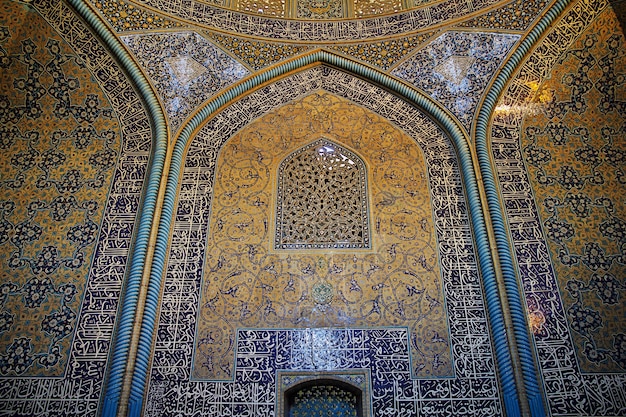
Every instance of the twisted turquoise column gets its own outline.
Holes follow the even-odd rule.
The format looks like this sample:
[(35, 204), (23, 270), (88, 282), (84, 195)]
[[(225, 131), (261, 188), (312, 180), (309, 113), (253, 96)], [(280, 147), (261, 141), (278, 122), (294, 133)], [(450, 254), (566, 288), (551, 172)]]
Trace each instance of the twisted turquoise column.
[(86, 21), (108, 48), (137, 89), (147, 108), (153, 130), (153, 144), (149, 171), (145, 180), (144, 194), (140, 209), (140, 215), (135, 231), (135, 238), (122, 297), (121, 306), (118, 310), (117, 321), (117, 331), (113, 338), (109, 364), (110, 368), (105, 385), (101, 413), (105, 417), (114, 417), (117, 413), (124, 376), (129, 359), (130, 341), (137, 309), (139, 292), (156, 204), (160, 180), (166, 155), (168, 134), (164, 115), (156, 95), (138, 67), (118, 39), (111, 31), (83, 0), (67, 0), (79, 16)]
[(513, 75), (515, 70), (527, 54), (547, 31), (552, 24), (563, 12), (572, 0), (557, 0), (519, 45), (496, 78), (484, 101), (479, 113), (476, 124), (476, 151), (488, 205), (488, 209), (495, 239), (512, 322), (521, 366), (524, 386), (528, 400), (530, 410), (533, 417), (542, 417), (546, 415), (542, 394), (539, 384), (538, 372), (533, 357), (534, 350), (530, 340), (523, 299), (520, 289), (513, 260), (514, 256), (510, 241), (496, 180), (495, 169), (492, 165), (488, 129), (490, 120), (498, 100), (506, 85)]
[(470, 149), (467, 139), (457, 122), (437, 104), (426, 95), (376, 70), (325, 51), (316, 51), (289, 61), (258, 74), (220, 94), (205, 104), (183, 128), (174, 148), (158, 232), (146, 303), (131, 390), (129, 406), (129, 416), (141, 416), (143, 396), (145, 389), (156, 321), (161, 283), (164, 275), (169, 237), (174, 215), (177, 191), (184, 162), (185, 151), (194, 131), (221, 107), (243, 95), (261, 84), (314, 63), (325, 63), (369, 80), (390, 90), (420, 108), (440, 125), (453, 142), (459, 159), (463, 181), (466, 192), (486, 297), (489, 318), (507, 416), (512, 417), (520, 416), (519, 400), (515, 382), (510, 351), (507, 343), (502, 308), (498, 292), (495, 272), (490, 250), (489, 241)]

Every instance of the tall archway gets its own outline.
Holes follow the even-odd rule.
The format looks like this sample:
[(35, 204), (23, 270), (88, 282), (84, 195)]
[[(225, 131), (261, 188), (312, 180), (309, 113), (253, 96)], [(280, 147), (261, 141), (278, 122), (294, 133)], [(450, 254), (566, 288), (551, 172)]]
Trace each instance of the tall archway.
[[(441, 263), (448, 271), (441, 274), (449, 280), (444, 286), (450, 289), (447, 309), (457, 317), (463, 317), (472, 326), (451, 326), (451, 345), (463, 346), (468, 336), (482, 346), (467, 354), (454, 356), (454, 372), (465, 380), (481, 375), (481, 389), (490, 390), (497, 386), (494, 353), (491, 346), (481, 288), (468, 218), (469, 213), (475, 223), (481, 224), (480, 209), (476, 200), (475, 183), (464, 183), (465, 177), (474, 175), (468, 162), (469, 155), (455, 150), (445, 133), (419, 109), (372, 84), (347, 73), (325, 66), (316, 66), (277, 80), (269, 87), (263, 88), (243, 97), (222, 113), (217, 114), (203, 126), (198, 135), (208, 147), (190, 146), (181, 180), (182, 188), (172, 243), (175, 253), (171, 253), (165, 288), (185, 288), (183, 296), (176, 292), (175, 300), (166, 292), (161, 311), (163, 319), (157, 331), (160, 335), (154, 353), (153, 377), (149, 390), (149, 402), (154, 406), (168, 407), (169, 400), (158, 392), (175, 392), (167, 387), (174, 383), (179, 391), (182, 384), (211, 396), (218, 392), (228, 396), (230, 382), (204, 381), (188, 381), (189, 369), (188, 362), (179, 360), (193, 350), (189, 345), (189, 331), (194, 325), (195, 298), (199, 287), (197, 262), (204, 249), (200, 244), (202, 229), (192, 224), (199, 214), (207, 212), (206, 198), (197, 193), (201, 190), (212, 190), (209, 171), (197, 163), (215, 165), (211, 160), (218, 154), (221, 141), (216, 135), (229, 136), (228, 132), (235, 132), (269, 109), (320, 89), (356, 102), (371, 109), (399, 127), (421, 143), (429, 166), (430, 184), (438, 230), (454, 238), (439, 246), (439, 256), (443, 256)], [(260, 397), (240, 403), (232, 399), (240, 412), (274, 406), (263, 402), (268, 390), (274, 390), (276, 366), (291, 370), (295, 366), (350, 369), (379, 361), (392, 345), (399, 349), (396, 358), (404, 358), (402, 367), (392, 372), (400, 376), (404, 396), (416, 410), (422, 406), (417, 394), (423, 382), (410, 380), (409, 335), (401, 328), (360, 328), (345, 327), (333, 329), (240, 329), (232, 340), (237, 360), (233, 376), (241, 388), (250, 386)], [(373, 385), (374, 411), (384, 406), (386, 396), (378, 397), (385, 385), (379, 377), (392, 373), (377, 371)], [(493, 395), (483, 406), (498, 414), (503, 406)], [(443, 380), (427, 380), (422, 387), (429, 390), (450, 382)], [(174, 194), (167, 194), (165, 212), (174, 208)], [(175, 340), (169, 338), (173, 327), (185, 332)], [(465, 184), (472, 209), (468, 210), (463, 189)], [(431, 340), (445, 340), (441, 334), (429, 334)], [(302, 356), (292, 354), (296, 351), (286, 346), (301, 347)], [(457, 137), (455, 144), (463, 148), (464, 142)], [(253, 349), (256, 358), (248, 357), (248, 349)], [(205, 199), (198, 205), (192, 202), (195, 198)], [(474, 232), (479, 240), (483, 229)], [(210, 405), (219, 408), (222, 400)], [(177, 184), (179, 177), (173, 177), (171, 183)], [(431, 300), (434, 306), (442, 300)], [(197, 404), (202, 409), (210, 404)], [(201, 110), (198, 117), (206, 117)], [(245, 382), (239, 379), (245, 375)]]

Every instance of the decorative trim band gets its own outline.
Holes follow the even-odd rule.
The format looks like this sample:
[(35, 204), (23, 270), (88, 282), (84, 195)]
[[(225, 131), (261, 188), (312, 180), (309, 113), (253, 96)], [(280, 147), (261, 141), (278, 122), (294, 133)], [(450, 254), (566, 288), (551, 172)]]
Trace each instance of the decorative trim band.
[(84, 0), (67, 0), (78, 15), (85, 20), (118, 61), (145, 101), (152, 126), (154, 130), (152, 153), (150, 167), (144, 189), (144, 195), (137, 227), (121, 305), (117, 318), (117, 329), (112, 342), (108, 376), (104, 389), (101, 411), (102, 417), (113, 417), (117, 414), (124, 377), (129, 360), (130, 341), (136, 316), (139, 293), (158, 195), (159, 187), (167, 151), (168, 134), (165, 117), (155, 93), (137, 65), (113, 33)]
[(477, 119), (475, 133), (476, 151), (495, 239), (513, 326), (523, 378), (524, 386), (532, 417), (544, 417), (546, 413), (539, 382), (537, 367), (534, 361), (532, 347), (527, 324), (524, 303), (520, 290), (515, 267), (513, 262), (514, 256), (504, 216), (496, 179), (495, 168), (492, 166), (488, 132), (489, 123), (500, 96), (514, 72), (556, 20), (573, 0), (557, 0), (522, 41), (505, 64), (491, 86), (480, 109)]
[(202, 1), (144, 0), (135, 2), (155, 12), (160, 12), (210, 28), (236, 35), (245, 35), (259, 38), (305, 42), (318, 42), (382, 39), (430, 28), (460, 19), (481, 9), (497, 7), (508, 3), (501, 0), (444, 0), (408, 11), (375, 17), (357, 19), (317, 20), (296, 20), (264, 16), (226, 9)]

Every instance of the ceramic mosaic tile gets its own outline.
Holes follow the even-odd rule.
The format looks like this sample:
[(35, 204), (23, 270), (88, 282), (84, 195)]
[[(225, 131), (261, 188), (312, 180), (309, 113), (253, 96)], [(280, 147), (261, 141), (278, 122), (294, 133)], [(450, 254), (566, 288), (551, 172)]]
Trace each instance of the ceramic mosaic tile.
[(626, 59), (619, 51), (625, 47), (624, 36), (618, 31), (600, 31), (600, 28), (617, 27), (617, 21), (601, 16), (568, 50), (553, 70), (553, 74), (563, 74), (563, 78), (544, 82), (537, 93), (544, 100), (542, 113), (526, 117), (522, 128), (521, 144), (554, 264), (568, 320), (577, 349), (579, 364), (584, 371), (626, 372), (626, 351), (622, 351), (620, 340), (626, 338), (626, 305), (618, 302), (626, 296), (626, 270), (624, 252), (626, 242), (624, 238), (626, 212), (622, 202), (626, 192), (623, 168), (625, 147), (623, 130), (626, 119), (626, 101), (621, 101), (615, 92), (626, 87), (621, 71), (626, 68)]
[[(276, 408), (276, 370), (311, 370), (321, 366), (325, 371), (372, 368), (372, 391), (383, 390), (394, 395), (372, 397), (374, 410), (413, 415), (418, 413), (472, 415), (478, 410), (490, 415), (501, 415), (493, 356), (459, 172), (452, 147), (437, 126), (416, 109), (381, 89), (341, 72), (324, 67), (316, 67), (268, 85), (232, 104), (207, 122), (189, 147), (172, 237), (172, 247), (161, 308), (145, 412), (149, 415), (161, 415), (164, 406), (169, 412), (274, 415)], [(213, 281), (204, 280), (213, 296), (202, 298), (204, 273), (211, 278), (210, 269), (237, 272), (234, 262), (253, 265), (258, 255), (244, 252), (240, 255), (204, 260), (214, 240), (207, 240), (212, 192), (227, 208), (229, 194), (218, 192), (221, 182), (231, 176), (216, 176), (217, 154), (223, 143), (245, 126), (281, 105), (300, 103), (302, 99), (327, 100), (341, 104), (346, 99), (367, 107), (398, 126), (419, 143), (427, 169), (422, 181), (428, 182), (433, 213), (433, 231), (440, 242), (435, 248), (439, 262), (441, 285), (446, 300), (434, 297), (425, 305), (445, 307), (449, 319), (447, 332), (438, 334), (453, 350), (453, 378), (412, 380), (411, 371), (419, 361), (410, 355), (413, 339), (407, 327), (316, 329), (241, 329), (218, 347), (213, 341), (225, 336), (222, 319), (209, 333), (195, 330), (229, 303), (233, 302), (233, 293), (251, 294), (253, 289), (260, 301), (271, 289), (245, 280), (236, 288), (227, 284), (241, 275), (233, 274), (216, 294)], [(192, 368), (194, 338), (200, 347), (213, 347), (213, 369), (231, 375), (232, 381), (199, 381)], [(303, 126), (313, 121), (341, 135), (341, 119), (320, 118), (302, 120)], [(257, 134), (245, 135), (243, 129), (240, 140), (249, 147), (264, 143)], [(384, 124), (376, 124), (370, 140), (386, 140)], [(307, 340), (327, 340), (328, 348), (315, 348), (313, 358)], [(413, 332), (425, 341), (437, 343), (435, 336), (426, 326), (424, 333)], [(247, 311), (254, 313), (268, 304), (248, 303)], [(228, 356), (235, 359), (235, 368), (219, 367)], [(269, 155), (262, 152), (255, 163), (262, 167)], [(242, 303), (235, 302), (237, 313), (246, 312)], [(409, 297), (407, 288), (400, 285), (398, 293)], [(269, 203), (268, 194), (259, 193), (260, 201)], [(270, 139), (280, 130), (275, 127), (268, 134)], [(284, 287), (273, 280), (264, 285)], [(359, 153), (368, 148), (364, 147), (352, 146)], [(368, 347), (376, 339), (378, 349)], [(231, 150), (242, 149), (235, 141)], [(236, 353), (228, 354), (229, 343)], [(417, 156), (412, 147), (405, 151)], [(366, 289), (384, 293), (386, 289)], [(385, 201), (375, 197), (374, 204)], [(388, 307), (379, 304), (381, 312)], [(414, 267), (423, 268), (418, 261)], [(310, 268), (318, 267), (311, 261)]]
[(327, 49), (334, 50), (371, 65), (377, 67), (387, 70), (395, 65), (402, 59), (410, 55), (413, 51), (427, 42), (436, 32), (429, 32), (421, 34), (397, 39), (390, 39), (374, 43), (350, 45), (331, 45)]
[[(100, 397), (113, 326), (145, 170), (149, 158), (150, 134), (148, 119), (136, 94), (106, 51), (68, 8), (63, 4), (38, 1), (33, 4), (52, 25), (54, 30), (34, 11), (14, 2), (2, 2), (3, 18), (22, 23), (4, 29), (0, 38), (4, 65), (12, 70), (2, 72), (3, 94), (3, 148), (14, 156), (3, 161), (3, 226), (10, 237), (2, 244), (5, 276), (2, 280), (3, 345), (0, 351), (3, 375), (0, 379), (0, 409), (10, 415), (95, 415)], [(29, 314), (27, 321), (15, 311)], [(51, 87), (43, 90), (36, 80)], [(17, 375), (32, 378), (4, 378)], [(94, 80), (104, 87), (105, 96)], [(36, 128), (40, 136), (30, 133)]]
[(540, 15), (542, 10), (546, 8), (547, 2), (543, 0), (519, 0), (508, 3), (504, 6), (463, 22), (458, 25), (459, 27), (470, 28), (481, 28), (499, 30), (505, 29), (514, 30), (526, 30)]
[[(391, 39), (373, 43), (364, 43), (345, 45), (324, 45), (327, 49), (332, 50), (377, 67), (387, 70), (406, 57), (413, 51), (424, 44), (436, 33), (434, 31), (422, 34), (395, 39)], [(256, 70), (264, 68), (270, 65), (284, 60), (311, 49), (310, 46), (247, 40), (214, 32), (205, 32), (208, 37), (236, 56), (243, 63)]]
[(294, 56), (311, 49), (311, 47), (302, 45), (295, 45), (248, 40), (237, 37), (228, 36), (221, 33), (211, 32), (206, 31), (206, 36), (237, 57), (240, 61), (255, 70), (261, 69)]
[(442, 293), (429, 194), (421, 151), (410, 138), (402, 135), (380, 117), (328, 94), (315, 94), (271, 112), (246, 127), (222, 147), (213, 194), (206, 263), (200, 315), (204, 318), (198, 327), (194, 376), (212, 379), (230, 377), (231, 341), (237, 327), (273, 327), (280, 328), (358, 325), (405, 325), (410, 327), (417, 375), (450, 375), (451, 367), (446, 319), (442, 307)]
[(401, 12), (404, 8), (404, 2), (400, 0), (386, 0), (374, 2), (366, 0), (354, 0), (354, 17), (368, 17)]
[(348, 17), (348, 6), (346, 0), (295, 0), (296, 17), (303, 19), (338, 19)]
[(231, 5), (236, 5), (236, 9), (242, 12), (264, 15), (270, 17), (280, 17), (278, 18), (286, 17), (286, 0), (281, 0), (277, 1), (271, 0), (239, 0), (227, 2)]
[[(495, 396), (497, 389), (489, 379), (460, 379), (453, 382), (447, 379), (424, 381), (411, 380), (406, 352), (408, 340), (406, 330), (396, 329), (303, 329), (299, 330), (239, 330), (237, 341), (237, 369), (234, 383), (205, 382), (200, 383), (173, 381), (163, 381), (155, 384), (155, 391), (150, 393), (145, 414), (149, 416), (173, 415), (194, 413), (216, 415), (275, 415), (277, 396), (275, 390), (277, 373), (284, 369), (315, 372), (340, 366), (344, 369), (371, 369), (371, 381), (372, 415), (382, 415), (392, 409), (403, 415), (418, 415), (418, 411), (429, 415), (442, 416), (451, 414), (462, 415), (500, 415), (499, 405)], [(182, 401), (176, 394), (194, 389), (195, 402)], [(396, 394), (395, 398), (386, 394), (392, 391)], [(469, 393), (473, 399), (465, 399)], [(436, 400), (443, 396), (446, 400)]]
[(167, 29), (180, 28), (185, 26), (183, 23), (167, 18), (122, 0), (101, 0), (96, 3), (96, 7), (99, 9), (106, 19), (117, 32), (134, 31), (140, 31), (148, 29)]
[[(7, 15), (15, 15), (27, 24), (10, 28), (3, 26), (2, 52), (5, 57), (4, 72), (0, 111), (3, 163), (0, 169), (1, 209), (0, 257), (5, 275), (1, 283), (0, 376), (59, 376), (67, 364), (68, 352), (80, 302), (84, 293), (84, 278), (87, 274), (104, 212), (108, 189), (120, 149), (120, 132), (107, 99), (96, 84), (91, 82), (91, 74), (65, 43), (56, 39), (53, 30), (39, 19), (33, 22), (24, 14), (12, 8)], [(34, 42), (30, 36), (41, 25), (45, 28)], [(51, 82), (54, 86), (47, 90), (41, 86)]]
[(519, 38), (519, 35), (467, 32), (446, 32), (392, 70), (392, 74), (408, 82), (424, 91), (451, 111), (469, 132), (475, 111), (489, 81), (510, 49)]
[(625, 323), (624, 305), (616, 300), (624, 298), (623, 240), (620, 223), (624, 216), (621, 196), (624, 188), (621, 171), (625, 120), (624, 103), (616, 93), (624, 81), (617, 75), (625, 65), (623, 54), (615, 53), (623, 47), (624, 39), (611, 12), (599, 13), (605, 5), (594, 2), (581, 2), (567, 13), (527, 62), (501, 102), (492, 130), (494, 155), (524, 290), (550, 410), (554, 415), (573, 414), (608, 416), (623, 415), (626, 410), (623, 334)]
[(139, 61), (155, 84), (158, 92), (165, 104), (166, 112), (171, 122), (171, 131), (176, 131), (181, 125), (184, 119), (199, 105), (226, 87), (250, 73), (242, 65), (195, 32), (171, 32), (173, 33), (135, 35), (123, 36), (122, 39), (137, 57)]
[(204, 2), (195, 2), (179, 0), (151, 0), (144, 2), (149, 6), (166, 14), (190, 21), (232, 34), (241, 34), (253, 37), (275, 39), (287, 39), (297, 41), (322, 41), (326, 42), (358, 39), (365, 40), (406, 34), (408, 27), (413, 31), (423, 30), (433, 25), (442, 23), (451, 19), (459, 18), (485, 7), (495, 4), (499, 0), (448, 0), (407, 12), (366, 19), (352, 20), (335, 20), (321, 21), (276, 19), (218, 8)]

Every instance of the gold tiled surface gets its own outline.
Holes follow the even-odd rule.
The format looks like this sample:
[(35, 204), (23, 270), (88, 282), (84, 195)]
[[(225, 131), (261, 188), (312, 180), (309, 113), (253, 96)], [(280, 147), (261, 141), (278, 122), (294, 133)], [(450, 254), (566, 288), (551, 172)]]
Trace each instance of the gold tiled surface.
[(63, 372), (103, 213), (106, 198), (120, 144), (119, 127), (106, 98), (81, 61), (38, 15), (29, 11), (22, 3), (4, 1), (1, 6), (0, 19), (0, 143), (2, 155), (0, 162), (0, 290), (0, 375), (57, 376)]
[[(422, 153), (414, 141), (381, 117), (343, 99), (325, 93), (312, 95), (270, 113), (250, 124), (228, 142), (221, 151), (217, 169), (211, 216), (194, 363), (194, 378), (229, 378), (232, 372), (233, 345), (236, 328), (280, 328), (386, 326), (406, 326), (410, 329), (414, 368), (417, 375), (449, 375), (452, 369), (429, 192)], [(372, 250), (272, 250), (277, 170), (280, 162), (291, 153), (320, 138), (328, 139), (358, 154), (368, 167), (370, 228), (372, 232)]]
[(547, 237), (566, 312), (582, 370), (589, 372), (623, 371), (626, 367), (625, 331), (626, 327), (626, 270), (624, 252), (626, 245), (626, 179), (624, 169), (626, 146), (626, 57), (623, 52), (626, 44), (614, 14), (610, 10), (603, 13), (578, 39), (551, 72), (536, 94), (536, 103), (542, 110), (526, 118), (522, 130), (522, 144), (545, 233)]
[(172, 20), (122, 0), (102, 0), (95, 2), (95, 7), (104, 15), (106, 19), (116, 31), (120, 32), (129, 31), (140, 31), (148, 29), (161, 29), (180, 28), (186, 26), (180, 22)]

